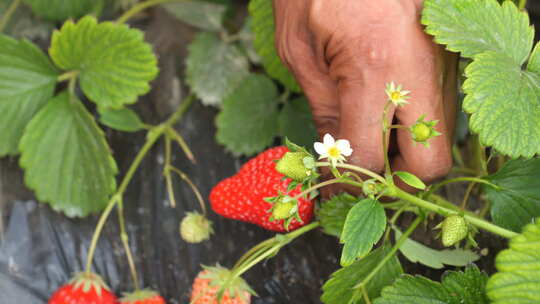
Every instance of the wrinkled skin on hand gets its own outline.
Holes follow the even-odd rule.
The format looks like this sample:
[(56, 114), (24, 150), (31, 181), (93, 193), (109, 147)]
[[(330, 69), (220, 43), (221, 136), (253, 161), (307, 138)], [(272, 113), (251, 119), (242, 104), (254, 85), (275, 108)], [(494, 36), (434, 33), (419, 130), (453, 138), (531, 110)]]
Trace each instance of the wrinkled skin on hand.
[(274, 0), (274, 7), (276, 26), (276, 45), (280, 57), (293, 73), (310, 101), (313, 115), (320, 136), (330, 132), (334, 137), (350, 140), (354, 153), (347, 161), (380, 173), (384, 170), (384, 163), (382, 139), (382, 113), (386, 103), (385, 84), (392, 81), (411, 91), (409, 104), (389, 110), (389, 121), (408, 126), (413, 125), (420, 115), (425, 114), (427, 120), (440, 120), (435, 129), (443, 134), (431, 139), (429, 148), (413, 142), (408, 130), (402, 129), (397, 130), (391, 156), (391, 170), (409, 171), (428, 183), (447, 174), (452, 166), (451, 147), (456, 111), (456, 81), (457, 55), (449, 53), (433, 42), (431, 37), (424, 33), (420, 20), (423, 1), (415, 0)]

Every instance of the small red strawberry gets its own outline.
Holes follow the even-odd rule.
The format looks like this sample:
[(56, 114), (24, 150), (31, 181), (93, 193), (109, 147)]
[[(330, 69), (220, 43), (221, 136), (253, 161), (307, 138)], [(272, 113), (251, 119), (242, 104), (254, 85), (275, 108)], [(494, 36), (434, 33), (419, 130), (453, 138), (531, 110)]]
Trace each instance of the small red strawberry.
[(119, 304), (165, 304), (165, 301), (158, 293), (148, 289), (139, 290), (132, 293), (126, 294), (119, 300)]
[(99, 275), (92, 273), (87, 273), (85, 272), (74, 275), (76, 276), (67, 284), (59, 288), (50, 298), (48, 304), (115, 304), (117, 300), (114, 294), (108, 288)]
[[(190, 300), (190, 304), (247, 304), (251, 303), (251, 295), (255, 293), (241, 277), (233, 277), (233, 273), (229, 269), (219, 266), (213, 267), (203, 266), (204, 270), (200, 272), (194, 281), (192, 287), (192, 291)], [(223, 286), (220, 302), (218, 300), (218, 294)]]
[[(256, 224), (266, 229), (279, 232), (284, 232), (284, 219), (270, 222), (272, 204), (263, 199), (277, 196), (281, 192), (293, 197), (301, 192), (301, 184), (288, 193), (287, 187), (291, 181), (291, 178), (283, 179), (284, 175), (276, 171), (275, 161), (280, 159), (289, 150), (284, 145), (266, 150), (243, 165), (237, 174), (218, 183), (212, 190), (210, 194), (210, 201), (213, 211), (225, 217)], [(303, 222), (293, 219), (288, 226), (289, 230), (294, 230), (310, 222), (313, 215), (313, 201), (301, 197), (298, 201), (298, 213)]]

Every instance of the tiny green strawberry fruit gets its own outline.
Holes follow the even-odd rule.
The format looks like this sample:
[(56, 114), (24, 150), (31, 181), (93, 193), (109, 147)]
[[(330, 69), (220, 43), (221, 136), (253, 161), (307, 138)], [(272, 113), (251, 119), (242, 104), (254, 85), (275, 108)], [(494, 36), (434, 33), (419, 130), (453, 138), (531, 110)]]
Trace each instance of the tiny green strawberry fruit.
[(304, 152), (287, 152), (276, 164), (276, 171), (296, 181), (301, 182), (311, 174), (311, 170), (306, 167), (304, 161), (305, 157), (311, 157), (310, 155)]
[(371, 179), (364, 181), (362, 185), (362, 191), (363, 191), (365, 196), (369, 197), (373, 197), (378, 194), (380, 190), (379, 187), (374, 179)]
[(275, 202), (272, 209), (271, 208), (272, 213), (271, 220), (277, 220), (288, 219), (292, 217), (296, 213), (298, 209), (297, 201), (290, 197), (285, 196)]
[(441, 239), (444, 246), (448, 247), (456, 244), (467, 237), (469, 230), (468, 225), (466, 221), (463, 216), (457, 215), (450, 215), (442, 222), (435, 228), (442, 229), (441, 234)]
[(430, 121), (424, 120), (425, 116), (426, 115), (422, 115), (415, 124), (411, 126), (409, 130), (410, 130), (413, 140), (426, 146), (429, 147), (428, 140), (434, 137), (441, 135), (441, 133), (437, 132), (434, 128), (437, 124), (439, 120), (434, 120)]
[(208, 240), (213, 232), (212, 222), (208, 220), (205, 216), (200, 214), (196, 212), (188, 212), (182, 221), (180, 225), (180, 232), (182, 239), (189, 243), (199, 243), (203, 241)]

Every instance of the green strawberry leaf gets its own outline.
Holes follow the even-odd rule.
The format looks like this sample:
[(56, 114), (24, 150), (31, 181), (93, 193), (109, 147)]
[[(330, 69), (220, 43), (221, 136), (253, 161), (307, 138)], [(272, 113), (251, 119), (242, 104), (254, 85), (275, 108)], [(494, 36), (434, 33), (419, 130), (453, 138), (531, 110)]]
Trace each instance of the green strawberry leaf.
[(340, 239), (344, 246), (340, 262), (342, 266), (347, 266), (354, 262), (357, 258), (361, 258), (367, 254), (382, 235), (386, 227), (386, 217), (383, 206), (376, 200), (367, 198), (357, 203), (349, 212), (346, 219)]
[(508, 162), (495, 174), (485, 177), (485, 179), (498, 186), (499, 190), (489, 186), (484, 186), (484, 190), (491, 205), (491, 217), (495, 224), (514, 231), (520, 232), (523, 226), (533, 221), (535, 217), (540, 216), (540, 159), (536, 158), (528, 160), (512, 160)]
[(287, 68), (281, 61), (277, 53), (274, 42), (275, 40), (275, 29), (274, 22), (272, 1), (266, 0), (251, 0), (249, 4), (249, 12), (252, 18), (251, 28), (255, 36), (254, 45), (257, 52), (261, 57), (263, 65), (266, 71), (271, 77), (280, 81), (285, 87), (294, 92), (298, 92), (301, 90), (294, 77)]
[(308, 147), (312, 147), (314, 142), (317, 138), (317, 132), (313, 120), (310, 107), (305, 97), (301, 97), (287, 102), (282, 109), (279, 115), (278, 121), (281, 135), (282, 137), (286, 137), (301, 146)]
[[(492, 52), (487, 52), (480, 55), (467, 67), (465, 72), (467, 77), (463, 87), (466, 96), (463, 105), (465, 111), (472, 114), (469, 123), (472, 131), (479, 133), (482, 144), (493, 147), (500, 152), (515, 158), (522, 156), (529, 158), (540, 152), (540, 107), (538, 106), (540, 93), (540, 73), (521, 70), (520, 66), (512, 62), (509, 57)], [(540, 52), (535, 52), (533, 59), (540, 54)]]
[(19, 141), (25, 127), (37, 111), (52, 97), (58, 76), (58, 72), (44, 53), (34, 45), (26, 40), (18, 41), (4, 35), (0, 35), (0, 112), (3, 116), (0, 120), (0, 156), (17, 154)]
[(22, 0), (30, 6), (35, 14), (45, 19), (53, 21), (63, 21), (72, 18), (76, 19), (90, 13), (99, 14), (102, 9), (104, 4), (103, 0)]
[[(354, 287), (360, 284), (363, 284), (365, 279), (390, 251), (390, 247), (379, 247), (363, 258), (346, 267), (340, 269), (332, 274), (331, 278), (322, 286), (323, 292), (321, 301), (326, 304), (341, 304), (345, 303), (358, 304), (364, 304), (365, 302), (362, 296), (362, 291), (358, 288)], [(384, 265), (365, 285), (365, 289), (370, 299), (378, 297), (383, 287), (387, 286), (393, 283), (403, 272), (402, 268), (395, 254)]]
[(359, 200), (358, 198), (346, 193), (344, 193), (332, 197), (328, 200), (321, 203), (319, 208), (316, 210), (316, 214), (324, 233), (338, 237), (342, 236), (341, 235), (345, 221), (350, 210)]
[(115, 176), (117, 172), (117, 168), (102, 131), (98, 127), (93, 118), (75, 97), (63, 92), (50, 100), (29, 123), (21, 140), (20, 146), (21, 154), (20, 164), (25, 170), (25, 181), (27, 186), (35, 191), (37, 198), (42, 202), (49, 203), (54, 210), (63, 212), (70, 217), (83, 217), (103, 209), (107, 205), (108, 199), (116, 187)]
[(205, 105), (220, 106), (225, 98), (236, 88), (237, 88), (249, 73), (249, 63), (247, 58), (238, 48), (235, 44), (226, 43), (215, 34), (206, 32), (199, 33), (188, 48), (189, 53), (186, 62), (186, 81), (193, 90)]
[[(444, 265), (459, 266), (465, 266), (479, 259), (480, 257), (472, 251), (463, 249), (459, 249), (449, 250), (451, 249), (437, 250), (433, 249), (411, 239), (407, 238), (399, 249), (402, 254), (410, 261), (414, 263), (419, 263), (435, 269), (440, 269), (444, 268)], [(398, 229), (394, 227), (395, 237), (398, 240), (402, 234)]]
[(487, 51), (491, 51), (507, 55), (512, 63), (519, 66), (525, 62), (532, 47), (534, 36), (534, 30), (530, 25), (528, 15), (524, 12), (520, 12), (516, 6), (510, 1), (506, 1), (501, 5), (494, 0), (473, 1), (469, 0), (425, 0), (422, 18), (422, 22), (426, 27), (426, 32), (434, 36), (437, 43), (446, 45), (449, 50), (461, 53), (463, 57), (473, 58)]
[(383, 289), (380, 297), (373, 302), (375, 304), (393, 304), (397, 303), (404, 304), (487, 304), (489, 303), (484, 291), (487, 280), (487, 275), (481, 272), (476, 266), (472, 265), (463, 272), (450, 271), (444, 274), (442, 279), (442, 283), (432, 281), (422, 276), (417, 276), (405, 275), (396, 280), (394, 284)]
[[(494, 0), (473, 1), (467, 0), (429, 0), (424, 2), (423, 22), (426, 26), (426, 31), (434, 36), (437, 43), (446, 44), (448, 49), (474, 59), (465, 71), (467, 79), (462, 87), (466, 95), (462, 108), (468, 113), (472, 114), (469, 123), (471, 131), (479, 134), (482, 145), (491, 146), (501, 153), (515, 158), (522, 157), (529, 158), (540, 152), (540, 90), (540, 48), (536, 47), (529, 59), (529, 55), (533, 44), (534, 30), (530, 25), (527, 14), (519, 11), (511, 1), (506, 1), (501, 5)], [(529, 63), (526, 69), (522, 67), (527, 58)]]
[(78, 71), (82, 90), (89, 98), (99, 106), (105, 108), (119, 108), (126, 104), (131, 104), (136, 102), (139, 95), (147, 93), (150, 89), (149, 82), (155, 78), (158, 72), (157, 61), (150, 45), (144, 42), (144, 33), (135, 29), (131, 29), (126, 25), (109, 22), (98, 23), (94, 17), (88, 16), (75, 23), (67, 21), (60, 30), (53, 33), (52, 41), (49, 53), (56, 65), (62, 69), (69, 71)]
[(278, 132), (277, 115), (278, 117), (277, 108), (278, 93), (275, 84), (268, 78), (262, 75), (251, 74), (244, 79), (241, 86), (237, 87), (224, 101), (222, 111), (218, 114), (216, 119), (217, 129), (216, 138), (218, 142), (226, 147), (229, 151), (235, 155), (252, 155), (262, 150), (271, 144)]
[(500, 252), (496, 258), (496, 266), (499, 272), (491, 277), (487, 285), (487, 293), (493, 304), (504, 304), (508, 303), (527, 304), (540, 303), (540, 262), (540, 219), (536, 219), (536, 223), (525, 226), (522, 233), (511, 239), (509, 245), (509, 249)]
[(223, 21), (227, 8), (226, 6), (215, 3), (211, 3), (198, 0), (187, 0), (180, 2), (164, 3), (162, 5), (167, 11), (180, 20), (190, 25), (203, 30), (218, 32), (223, 30)]
[(135, 132), (144, 129), (144, 124), (139, 117), (136, 112), (130, 109), (126, 108), (120, 109), (99, 109), (99, 113), (100, 115), (99, 119), (101, 123), (107, 126), (116, 130), (127, 132)]
[(408, 185), (415, 188), (422, 190), (423, 190), (427, 187), (426, 186), (419, 178), (412, 174), (408, 172), (401, 171), (397, 171), (393, 173), (393, 174), (399, 177), (404, 182)]

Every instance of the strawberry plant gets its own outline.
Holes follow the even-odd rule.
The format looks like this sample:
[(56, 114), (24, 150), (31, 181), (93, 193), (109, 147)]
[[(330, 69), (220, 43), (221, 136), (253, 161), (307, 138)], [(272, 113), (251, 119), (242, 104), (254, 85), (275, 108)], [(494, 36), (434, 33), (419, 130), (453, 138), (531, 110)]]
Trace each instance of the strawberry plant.
[[(162, 141), (164, 149), (161, 170), (171, 207), (176, 206), (173, 176), (183, 180), (202, 208), (178, 220), (179, 238), (191, 244), (212, 240), (213, 231), (220, 228), (208, 219), (206, 199), (214, 212), (226, 218), (251, 223), (277, 234), (246, 251), (234, 265), (204, 266), (189, 292), (191, 303), (251, 303), (257, 294), (241, 276), (307, 232), (318, 229), (336, 238), (335, 247), (342, 246), (336, 270), (321, 287), (322, 303), (540, 303), (540, 247), (540, 228), (536, 219), (540, 217), (540, 52), (525, 6), (526, 1), (466, 0), (425, 0), (421, 20), (426, 32), (449, 51), (461, 54), (464, 79), (462, 113), (468, 120), (460, 125), (473, 134), (461, 139), (470, 149), (454, 148), (455, 172), (447, 178), (429, 185), (410, 172), (391, 170), (388, 153), (389, 140), (383, 140), (384, 172), (376, 172), (348, 163), (353, 150), (348, 140), (327, 134), (318, 142), (309, 106), (295, 78), (280, 60), (274, 45), (275, 35), (272, 2), (268, 0), (249, 0), (246, 20), (238, 21), (227, 5), (193, 0), (100, 1), (78, 0), (14, 0), (0, 5), (0, 83), (0, 157), (17, 157), (27, 185), (40, 201), (68, 217), (75, 218), (101, 213), (86, 256), (85, 270), (51, 296), (50, 303), (114, 303), (117, 298), (92, 268), (97, 243), (112, 210), (118, 211), (120, 235), (135, 290), (121, 298), (120, 303), (164, 303), (158, 293), (141, 287), (124, 221), (124, 195), (136, 171), (150, 150)], [(130, 20), (157, 5), (174, 17), (199, 30), (187, 47), (185, 81), (190, 91), (167, 120), (154, 125), (144, 122), (131, 106), (153, 89), (152, 82), (159, 74), (158, 58), (140, 30), (128, 25)], [(215, 141), (234, 156), (255, 156), (241, 166), (236, 175), (223, 179), (206, 197), (189, 176), (172, 164), (173, 142), (195, 166), (198, 158), (175, 126), (194, 102), (217, 109)], [(430, 149), (430, 141), (442, 134), (437, 121), (420, 114), (411, 125), (394, 124), (385, 114), (393, 107), (406, 107), (415, 102), (415, 92), (388, 78), (385, 107), (380, 130), (384, 139), (395, 129), (405, 130), (421, 149)], [(118, 179), (118, 167), (103, 130), (146, 133), (146, 140), (126, 172)], [(508, 241), (508, 248), (497, 253), (494, 272), (474, 265), (486, 256), (479, 244), (479, 234)], [(403, 262), (420, 264), (427, 269), (448, 269), (440, 280), (404, 273)], [(441, 195), (441, 190), (455, 182), (467, 185), (461, 201)], [(323, 198), (318, 192), (336, 185), (345, 185), (357, 195), (343, 193)], [(30, 32), (20, 20), (29, 18), (42, 30)], [(412, 194), (397, 186), (402, 183), (418, 192)], [(423, 230), (426, 237), (420, 240), (416, 233)], [(110, 22), (111, 11), (120, 16)]]

